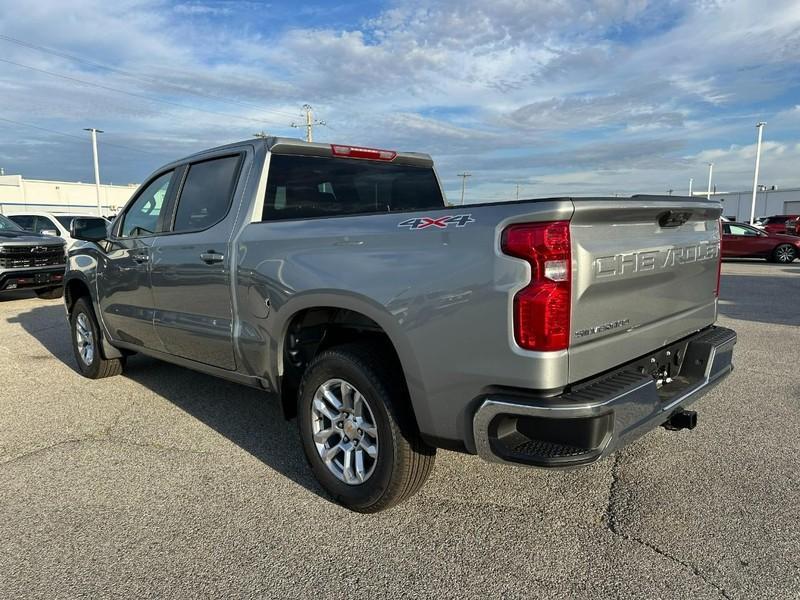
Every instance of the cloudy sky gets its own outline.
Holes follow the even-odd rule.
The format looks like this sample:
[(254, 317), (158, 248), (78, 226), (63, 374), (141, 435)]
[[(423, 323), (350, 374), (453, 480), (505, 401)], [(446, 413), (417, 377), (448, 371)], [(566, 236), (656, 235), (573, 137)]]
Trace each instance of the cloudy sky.
[(92, 180), (91, 149), (83, 127), (101, 127), (101, 177), (104, 182), (137, 182), (162, 163), (203, 148), (249, 137), (256, 131), (299, 137), (290, 124), (301, 119), (299, 107), (308, 102), (328, 125), (316, 128), (314, 139), (432, 153), (450, 199), (459, 199), (461, 170), (471, 171), (466, 201), (514, 199), (518, 183), (523, 196), (686, 192), (690, 176), (698, 189), (705, 189), (708, 161), (714, 161), (715, 182), (722, 191), (751, 187), (757, 120), (768, 121), (762, 155), (762, 184), (800, 187), (800, 4), (797, 0), (744, 1), (728, 0), (557, 0), (325, 1), (303, 2), (120, 0), (40, 0), (25, 4), (0, 0), (0, 168), (32, 178)]

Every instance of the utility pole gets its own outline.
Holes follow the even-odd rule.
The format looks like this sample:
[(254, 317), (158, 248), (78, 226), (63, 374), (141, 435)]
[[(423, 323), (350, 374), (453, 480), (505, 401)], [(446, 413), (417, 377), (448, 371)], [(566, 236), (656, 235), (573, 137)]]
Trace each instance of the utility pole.
[(320, 125), (325, 126), (326, 122), (323, 120), (314, 119), (313, 117), (312, 106), (304, 103), (303, 108), (305, 111), (305, 123), (303, 124), (292, 123), (290, 127), (297, 128), (305, 127), (306, 131), (306, 142), (313, 142), (313, 125)]
[(691, 198), (692, 194), (693, 182), (693, 178), (690, 178), (689, 181), (689, 189), (688, 194)]
[(520, 185), (518, 182), (516, 185), (516, 198), (517, 202), (519, 199)]
[(757, 146), (755, 167), (751, 207), (750, 224), (753, 225), (755, 220), (755, 207), (757, 191), (759, 171), (760, 161), (760, 156), (762, 140), (763, 128), (766, 124), (766, 122), (759, 122), (755, 125), (758, 130), (757, 141)]
[(466, 179), (471, 176), (472, 176), (471, 173), (465, 171), (463, 172), (458, 174), (458, 176), (462, 178), (461, 204), (462, 205), (464, 205), (465, 193)]
[(707, 197), (710, 201), (712, 186), (711, 188), (712, 183), (712, 179), (713, 167), (714, 163), (713, 162), (709, 162), (708, 164), (709, 168), (708, 180)]
[(103, 133), (103, 131), (95, 128), (85, 128), (84, 130), (91, 132), (92, 145), (93, 151), (94, 175), (95, 179), (98, 216), (103, 217), (101, 202), (101, 195), (99, 171), (99, 164), (97, 142), (97, 133)]

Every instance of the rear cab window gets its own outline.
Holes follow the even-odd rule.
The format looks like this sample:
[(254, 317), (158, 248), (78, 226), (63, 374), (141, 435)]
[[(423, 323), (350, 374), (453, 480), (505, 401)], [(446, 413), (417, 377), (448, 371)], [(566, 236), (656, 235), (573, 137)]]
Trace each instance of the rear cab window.
[(433, 168), (377, 161), (342, 158), (272, 154), (270, 161), (267, 189), (262, 218), (266, 221), (391, 212), (415, 211), (442, 208), (445, 204)]

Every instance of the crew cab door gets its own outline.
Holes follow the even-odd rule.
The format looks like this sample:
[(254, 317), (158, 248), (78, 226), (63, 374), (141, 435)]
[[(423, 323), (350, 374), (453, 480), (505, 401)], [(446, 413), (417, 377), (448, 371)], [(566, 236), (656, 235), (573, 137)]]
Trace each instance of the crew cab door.
[(153, 243), (164, 227), (164, 209), (175, 189), (175, 170), (170, 170), (157, 175), (144, 185), (128, 205), (114, 226), (110, 236), (105, 245), (105, 251), (98, 261), (98, 300), (103, 321), (112, 338), (147, 348), (161, 350), (162, 346), (153, 326), (153, 297), (150, 282), (149, 268)]
[(220, 155), (211, 155), (181, 168), (181, 186), (170, 209), (170, 219), (167, 234), (158, 238), (154, 244), (151, 274), (155, 307), (155, 328), (167, 353), (230, 370), (236, 368), (233, 346), (233, 318), (231, 288), (231, 257), (229, 253), (229, 244), (237, 212), (231, 209), (244, 153), (229, 153)]

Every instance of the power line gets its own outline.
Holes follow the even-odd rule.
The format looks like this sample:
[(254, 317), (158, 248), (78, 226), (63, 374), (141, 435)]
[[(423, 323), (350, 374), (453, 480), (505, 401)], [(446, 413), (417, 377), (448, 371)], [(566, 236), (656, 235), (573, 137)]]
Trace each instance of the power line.
[[(86, 141), (85, 137), (67, 133), (40, 126), (0, 117), (0, 121), (43, 131), (59, 135), (76, 139), (84, 143)], [(122, 148), (154, 156), (156, 155), (152, 152), (121, 144), (109, 142), (104, 142), (103, 146), (110, 146)]]
[(128, 78), (151, 85), (166, 86), (202, 97), (247, 107), (252, 107), (264, 112), (287, 117), (295, 117), (295, 114), (275, 110), (265, 109), (254, 103), (225, 97), (200, 91), (190, 87), (139, 74), (123, 69), (76, 56), (59, 50), (17, 39), (0, 33), (0, 39), (17, 45), (91, 66), (120, 74)]
[(68, 76), (8, 60), (0, 57), (0, 61), (12, 65), (66, 80), (76, 83), (127, 95), (153, 102), (157, 102), (190, 110), (247, 121), (261, 124), (270, 122), (264, 120), (199, 108), (194, 107), (184, 104), (133, 92)]

